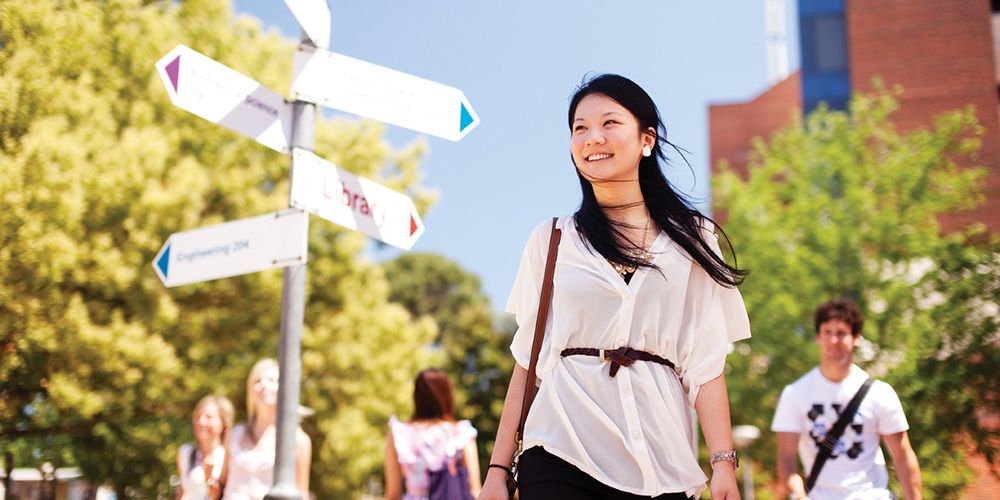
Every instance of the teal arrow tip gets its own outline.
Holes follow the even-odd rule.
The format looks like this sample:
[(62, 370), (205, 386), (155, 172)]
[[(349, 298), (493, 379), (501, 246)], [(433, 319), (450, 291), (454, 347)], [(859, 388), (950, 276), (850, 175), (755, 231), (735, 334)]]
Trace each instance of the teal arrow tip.
[(165, 248), (156, 262), (156, 265), (165, 280), (168, 276), (168, 268), (170, 252), (170, 243)]
[(470, 125), (474, 122), (474, 120), (464, 103), (460, 103), (461, 108), (460, 113), (460, 132), (463, 131)]

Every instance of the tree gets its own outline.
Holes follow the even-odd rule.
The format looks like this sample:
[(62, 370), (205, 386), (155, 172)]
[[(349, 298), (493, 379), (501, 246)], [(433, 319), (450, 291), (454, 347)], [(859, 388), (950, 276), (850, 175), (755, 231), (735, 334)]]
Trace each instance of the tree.
[[(177, 44), (185, 44), (280, 91), (288, 88), (294, 46), (247, 18), (233, 20), (228, 0), (144, 1), (135, 0), (75, 1), (1, 0), (0, 13), (0, 444), (16, 453), (19, 467), (51, 459), (57, 466), (78, 465), (90, 480), (113, 485), (121, 497), (165, 494), (178, 444), (189, 437), (189, 416), (195, 401), (209, 391), (229, 395), (241, 411), (245, 406), (245, 377), (255, 359), (276, 354), (282, 273), (273, 271), (165, 290), (152, 271), (151, 260), (167, 236), (174, 232), (270, 212), (287, 206), (289, 159), (171, 105), (152, 65)], [(380, 268), (356, 258), (367, 242), (363, 236), (314, 218), (311, 228), (303, 366), (303, 402), (318, 411), (303, 423), (314, 444), (313, 488), (322, 499), (356, 494), (367, 479), (379, 473), (386, 418), (408, 405), (408, 395), (400, 392), (429, 353), (423, 348), (436, 332), (432, 321), (413, 321), (405, 309), (388, 301), (389, 289)], [(394, 152), (383, 140), (383, 127), (374, 123), (319, 120), (316, 152), (342, 167), (409, 193), (422, 211), (433, 199), (418, 186), (422, 141)]]
[[(925, 489), (943, 497), (954, 497), (970, 479), (961, 459), (969, 441), (995, 463), (997, 435), (968, 415), (971, 408), (997, 412), (997, 393), (988, 371), (997, 364), (997, 313), (985, 306), (997, 301), (996, 246), (973, 244), (987, 240), (980, 227), (944, 236), (937, 221), (940, 215), (974, 205), (981, 199), (982, 168), (959, 168), (974, 162), (981, 132), (972, 108), (941, 114), (929, 128), (900, 133), (890, 122), (897, 105), (895, 94), (880, 87), (873, 95), (853, 97), (848, 113), (821, 108), (777, 132), (768, 143), (757, 139), (746, 180), (724, 167), (714, 184), (717, 207), (727, 212), (726, 228), (738, 251), (739, 262), (753, 271), (742, 288), (753, 327), (754, 339), (737, 347), (739, 355), (730, 357), (734, 424), (750, 423), (767, 430), (781, 389), (817, 363), (810, 313), (821, 301), (843, 295), (857, 300), (866, 314), (864, 341), (856, 357), (874, 376), (888, 380), (902, 397), (923, 469)], [(767, 432), (751, 453), (773, 471), (774, 436)]]
[(508, 382), (513, 369), (513, 360), (509, 352), (509, 345), (516, 327), (511, 320), (505, 322), (494, 317), (489, 301), (482, 290), (479, 278), (442, 256), (428, 253), (405, 254), (382, 265), (391, 287), (390, 299), (406, 308), (416, 318), (431, 318), (437, 325), (438, 334), (434, 341), (444, 358), (442, 365), (455, 383), (456, 403), (459, 418), (470, 419), (479, 432), (478, 436), (480, 464), (488, 464), (502, 409)]

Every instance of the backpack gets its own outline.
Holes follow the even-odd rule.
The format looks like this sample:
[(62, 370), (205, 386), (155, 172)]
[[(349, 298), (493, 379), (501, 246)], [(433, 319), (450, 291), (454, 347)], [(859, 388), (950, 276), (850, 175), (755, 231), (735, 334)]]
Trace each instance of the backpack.
[(446, 464), (438, 470), (429, 471), (429, 500), (474, 500), (470, 492), (468, 471), (465, 465), (464, 455), (460, 454), (456, 456), (448, 458)]

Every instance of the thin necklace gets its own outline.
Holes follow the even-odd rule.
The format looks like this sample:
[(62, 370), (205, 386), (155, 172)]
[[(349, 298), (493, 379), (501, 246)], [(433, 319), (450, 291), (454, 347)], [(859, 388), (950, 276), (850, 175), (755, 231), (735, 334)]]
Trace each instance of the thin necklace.
[[(628, 256), (640, 261), (647, 262), (650, 260), (650, 256), (646, 249), (646, 243), (650, 222), (650, 217), (647, 217), (646, 223), (644, 229), (641, 246), (637, 249), (624, 251)], [(630, 266), (609, 261), (612, 267), (623, 277), (628, 274), (633, 273), (637, 270), (637, 266)]]

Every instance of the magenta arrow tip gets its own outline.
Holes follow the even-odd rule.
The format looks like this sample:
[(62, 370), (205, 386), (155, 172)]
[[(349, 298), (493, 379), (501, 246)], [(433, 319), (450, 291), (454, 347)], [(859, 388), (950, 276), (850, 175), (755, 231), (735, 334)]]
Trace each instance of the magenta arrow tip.
[(178, 90), (178, 83), (179, 71), (180, 55), (178, 55), (173, 61), (166, 65), (165, 69), (176, 94)]

